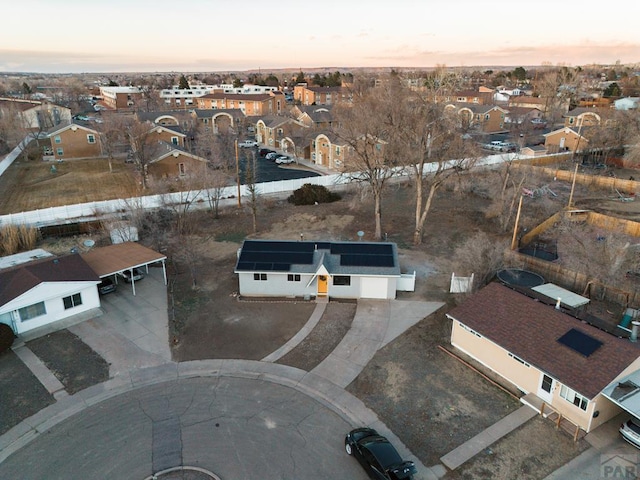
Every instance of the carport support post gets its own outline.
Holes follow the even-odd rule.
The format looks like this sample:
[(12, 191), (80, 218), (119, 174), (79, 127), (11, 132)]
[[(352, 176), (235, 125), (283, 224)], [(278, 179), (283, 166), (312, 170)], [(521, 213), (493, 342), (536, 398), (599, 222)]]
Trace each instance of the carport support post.
[(135, 286), (135, 281), (133, 271), (133, 269), (130, 269), (131, 275), (131, 281), (133, 294), (134, 296), (136, 295)]
[(167, 284), (167, 279), (166, 270), (165, 261), (164, 258), (162, 261), (163, 275), (165, 287)]

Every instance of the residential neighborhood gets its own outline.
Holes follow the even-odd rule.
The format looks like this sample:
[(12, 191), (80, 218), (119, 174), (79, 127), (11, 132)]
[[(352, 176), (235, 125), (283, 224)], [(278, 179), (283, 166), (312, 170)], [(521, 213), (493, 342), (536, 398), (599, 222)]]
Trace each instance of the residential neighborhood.
[[(569, 63), (528, 60), (510, 65), (492, 61), (483, 66), (405, 65), (398, 53), (378, 52), (384, 65), (321, 67), (326, 57), (300, 37), (310, 61), (239, 68), (209, 68), (209, 52), (156, 69), (153, 54), (137, 68), (95, 67), (79, 58), (45, 73), (0, 68), (0, 439), (0, 478), (147, 478), (151, 479), (370, 478), (431, 480), (640, 478), (640, 408), (634, 399), (640, 382), (640, 202), (640, 63), (628, 61)], [(276, 52), (262, 39), (250, 42), (265, 60)], [(321, 43), (341, 45), (338, 33)], [(205, 37), (193, 32), (193, 49)]]

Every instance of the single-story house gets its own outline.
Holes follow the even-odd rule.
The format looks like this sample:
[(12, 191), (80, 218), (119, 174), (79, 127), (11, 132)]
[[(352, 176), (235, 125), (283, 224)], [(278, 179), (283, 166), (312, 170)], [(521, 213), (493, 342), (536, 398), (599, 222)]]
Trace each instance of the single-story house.
[(241, 296), (313, 297), (392, 299), (396, 297), (397, 285), (401, 276), (396, 243), (352, 242), (281, 241), (259, 240), (245, 240), (238, 254), (238, 259), (235, 270), (239, 277), (239, 292)]
[(101, 279), (77, 253), (60, 257), (48, 256), (0, 270), (0, 323), (8, 324), (17, 335), (38, 327), (99, 307), (100, 303), (97, 287)]
[(608, 333), (582, 321), (547, 303), (498, 283), (491, 283), (446, 314), (452, 321), (451, 344), (497, 374), (524, 393), (523, 402), (532, 405), (545, 405), (540, 409), (546, 413), (555, 412), (588, 432), (620, 413), (621, 409), (603, 394), (603, 390), (616, 379), (621, 378), (640, 367), (640, 348), (638, 344)]

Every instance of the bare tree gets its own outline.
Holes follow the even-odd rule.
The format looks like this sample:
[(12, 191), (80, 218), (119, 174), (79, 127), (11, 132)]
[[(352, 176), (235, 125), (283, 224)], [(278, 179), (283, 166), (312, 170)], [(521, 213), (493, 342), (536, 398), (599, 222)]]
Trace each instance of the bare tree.
[(333, 133), (348, 147), (347, 157), (345, 161), (345, 174), (350, 180), (364, 183), (370, 188), (374, 201), (375, 239), (382, 240), (382, 195), (388, 180), (397, 174), (399, 170), (392, 168), (399, 164), (398, 159), (389, 154), (393, 150), (387, 146), (392, 135), (393, 122), (389, 118), (395, 118), (396, 114), (394, 95), (397, 85), (396, 81), (387, 82), (376, 88), (371, 87), (369, 82), (359, 81), (350, 92), (352, 102), (342, 102), (335, 106), (333, 111), (336, 120)]
[(132, 118), (128, 118), (125, 125), (124, 130), (128, 138), (133, 156), (133, 160), (137, 168), (140, 175), (140, 183), (143, 190), (148, 188), (148, 165), (157, 155), (161, 148), (159, 143), (153, 134), (153, 125), (149, 122), (140, 122)]
[(100, 140), (103, 154), (107, 157), (109, 166), (110, 173), (113, 173), (113, 162), (118, 154), (123, 153), (123, 151), (129, 143), (129, 139), (126, 134), (126, 123), (123, 118), (114, 113), (110, 115), (105, 115), (102, 119), (102, 123), (98, 124), (97, 129), (100, 133)]
[(254, 154), (252, 159), (246, 162), (245, 175), (245, 180), (244, 184), (249, 195), (249, 207), (252, 215), (253, 233), (257, 233), (258, 200), (260, 192), (256, 182), (256, 159)]

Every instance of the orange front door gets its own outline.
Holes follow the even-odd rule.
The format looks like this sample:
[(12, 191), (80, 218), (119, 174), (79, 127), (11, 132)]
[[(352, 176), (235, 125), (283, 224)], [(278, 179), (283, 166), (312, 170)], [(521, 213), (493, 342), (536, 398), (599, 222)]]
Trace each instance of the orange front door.
[(328, 283), (327, 276), (323, 275), (319, 275), (317, 284), (318, 284), (317, 292), (319, 296), (325, 296), (327, 295), (328, 287)]

